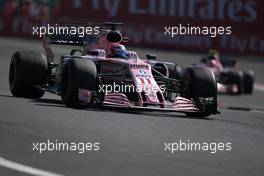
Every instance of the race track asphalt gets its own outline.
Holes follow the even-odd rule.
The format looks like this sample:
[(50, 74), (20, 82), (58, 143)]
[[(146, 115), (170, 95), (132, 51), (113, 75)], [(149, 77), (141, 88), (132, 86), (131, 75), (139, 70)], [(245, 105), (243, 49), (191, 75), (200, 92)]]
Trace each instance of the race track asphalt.
[[(15, 50), (33, 50), (41, 48), (41, 44), (37, 42), (7, 38), (0, 38), (0, 176), (20, 176), (29, 175), (30, 171), (22, 167), (21, 171), (6, 164), (1, 158), (33, 168), (39, 169), (53, 173), (71, 176), (87, 175), (100, 176), (158, 176), (191, 175), (252, 176), (264, 174), (264, 110), (263, 102), (264, 92), (256, 90), (253, 95), (233, 96), (219, 95), (221, 103), (221, 114), (204, 119), (192, 119), (180, 114), (146, 112), (142, 113), (122, 112), (98, 109), (76, 109), (66, 108), (60, 101), (60, 97), (47, 93), (41, 100), (34, 100), (11, 97), (8, 86), (8, 70), (10, 59)], [(82, 154), (71, 151), (46, 151), (41, 154), (33, 150), (33, 143), (40, 142), (47, 142), (48, 140), (66, 142), (85, 142), (100, 143), (100, 151), (87, 151)], [(178, 142), (182, 141), (214, 143), (215, 142), (232, 143), (232, 151), (217, 151), (214, 155), (208, 151), (175, 151), (173, 154), (164, 150), (164, 142)], [(257, 81), (261, 83), (264, 71), (264, 62), (255, 63), (241, 60), (241, 66), (251, 66), (257, 70)], [(186, 57), (178, 62), (198, 62), (194, 59), (199, 57), (192, 54), (170, 53), (176, 57)], [(157, 51), (162, 55), (166, 52)], [(53, 174), (45, 174), (48, 176)]]

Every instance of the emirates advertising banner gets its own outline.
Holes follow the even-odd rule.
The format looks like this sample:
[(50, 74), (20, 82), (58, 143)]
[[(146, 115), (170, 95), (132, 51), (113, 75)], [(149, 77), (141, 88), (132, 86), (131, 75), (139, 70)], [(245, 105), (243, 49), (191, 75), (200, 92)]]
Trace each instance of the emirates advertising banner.
[[(134, 46), (163, 49), (182, 51), (190, 51), (203, 52), (209, 49), (217, 49), (223, 52), (238, 54), (249, 54), (260, 55), (264, 54), (264, 37), (263, 33), (264, 27), (264, 15), (263, 8), (264, 4), (259, 0), (70, 0), (62, 2), (58, 1), (49, 4), (47, 12), (49, 13), (38, 16), (23, 18), (6, 14), (8, 9), (2, 11), (0, 27), (1, 33), (6, 35), (27, 36), (32, 33), (32, 25), (52, 23), (56, 23), (53, 17), (56, 16), (56, 20), (61, 21), (79, 21), (96, 22), (98, 23), (108, 21), (125, 23), (123, 29), (125, 33), (130, 39), (129, 44)], [(1, 6), (7, 8), (8, 4)]]

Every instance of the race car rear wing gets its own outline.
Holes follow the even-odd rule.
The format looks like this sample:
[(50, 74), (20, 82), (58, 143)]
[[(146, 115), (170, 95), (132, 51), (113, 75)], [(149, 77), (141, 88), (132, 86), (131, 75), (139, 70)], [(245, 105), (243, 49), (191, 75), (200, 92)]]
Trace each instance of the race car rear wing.
[[(50, 34), (44, 36), (49, 39), (51, 44), (72, 45), (83, 45), (93, 41), (97, 38), (101, 36), (107, 32), (119, 32), (119, 27), (123, 26), (123, 23), (115, 23), (111, 22), (99, 23), (73, 23), (69, 22), (71, 23), (66, 23), (60, 26), (56, 26), (58, 30), (55, 31), (59, 33), (48, 35)], [(94, 33), (89, 34), (85, 33), (84, 32), (82, 36), (80, 36), (79, 31), (75, 30), (81, 27), (85, 28), (89, 27), (93, 29), (96, 28), (96, 32)], [(122, 42), (126, 42), (128, 39), (127, 37), (123, 38), (122, 36)], [(75, 33), (73, 34), (69, 29), (74, 29)], [(64, 29), (65, 30), (67, 31), (65, 33)]]
[(63, 25), (60, 25), (66, 28), (73, 28), (77, 29), (79, 27), (90, 27), (98, 29), (98, 33), (94, 34), (85, 34), (81, 37), (77, 32), (73, 34), (68, 32), (69, 33), (63, 34), (59, 33), (55, 33), (51, 35), (45, 35), (43, 38), (43, 46), (47, 54), (48, 60), (49, 63), (53, 62), (54, 58), (54, 54), (51, 48), (51, 44), (67, 45), (82, 46), (83, 46), (85, 51), (85, 47), (93, 43), (93, 42), (97, 42), (100, 38), (105, 36), (108, 41), (114, 43), (123, 42), (127, 42), (128, 38), (127, 37), (123, 37), (118, 28), (124, 25), (121, 23), (117, 23), (107, 22), (101, 24), (95, 23), (90, 24), (88, 23), (85, 24), (81, 23), (67, 23)]

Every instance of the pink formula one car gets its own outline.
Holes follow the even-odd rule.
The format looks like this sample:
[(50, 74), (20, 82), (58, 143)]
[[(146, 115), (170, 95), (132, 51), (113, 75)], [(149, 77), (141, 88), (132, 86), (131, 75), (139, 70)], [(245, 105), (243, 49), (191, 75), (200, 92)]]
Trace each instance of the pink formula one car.
[[(203, 67), (187, 67), (179, 76), (176, 64), (154, 61), (152, 56), (140, 59), (137, 53), (133, 51), (127, 51), (122, 43), (125, 39), (118, 28), (121, 24), (113, 23), (105, 23), (100, 26), (100, 33), (97, 35), (88, 35), (82, 38), (77, 36), (61, 35), (53, 35), (44, 38), (44, 48), (46, 52), (46, 56), (40, 52), (30, 51), (19, 51), (14, 54), (11, 61), (9, 79), (11, 92), (14, 96), (30, 98), (39, 98), (43, 96), (46, 91), (60, 95), (64, 104), (71, 107), (77, 107), (85, 105), (107, 107), (116, 107), (141, 110), (147, 110), (145, 109), (184, 113), (190, 116), (202, 117), (218, 113), (217, 104), (217, 88), (215, 76), (210, 69)], [(58, 64), (53, 63), (54, 59), (54, 55), (50, 44), (59, 44), (82, 45), (84, 49), (74, 49), (68, 54), (62, 55)]]
[(254, 89), (254, 81), (255, 83), (254, 72), (251, 70), (241, 70), (237, 69), (236, 62), (236, 60), (227, 58), (220, 58), (218, 52), (213, 50), (209, 52), (209, 55), (201, 60), (202, 65), (211, 69), (214, 73), (217, 79), (217, 85), (218, 93), (224, 93), (238, 95), (243, 94), (241, 93), (248, 94), (252, 94)]

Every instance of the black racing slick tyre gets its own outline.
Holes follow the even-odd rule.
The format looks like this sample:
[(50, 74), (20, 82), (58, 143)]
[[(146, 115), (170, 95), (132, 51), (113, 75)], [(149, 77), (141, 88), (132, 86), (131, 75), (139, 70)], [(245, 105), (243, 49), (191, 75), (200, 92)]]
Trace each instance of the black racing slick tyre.
[(239, 70), (240, 71), (235, 71), (231, 72), (231, 76), (232, 74), (231, 78), (233, 78), (233, 84), (236, 84), (238, 86), (238, 90), (236, 94), (237, 95), (241, 95), (243, 92), (243, 87), (244, 83), (243, 85), (244, 79), (243, 81), (244, 75), (243, 77), (243, 72)]
[(243, 74), (243, 93), (247, 94), (251, 94), (253, 93), (255, 80), (254, 76), (254, 72), (251, 70), (247, 71), (244, 71)]
[(189, 98), (193, 99), (197, 107), (199, 108), (200, 112), (190, 112), (186, 113), (187, 116), (196, 117), (205, 117), (217, 113), (217, 84), (216, 79), (213, 73), (210, 69), (202, 67), (188, 67), (185, 72), (184, 80), (185, 78), (187, 82), (186, 94)]
[(232, 69), (226, 72), (222, 72), (220, 75), (220, 83), (227, 85), (227, 86), (232, 85), (237, 85), (237, 90), (238, 88), (237, 92), (233, 92), (232, 90), (228, 91), (229, 94), (234, 95), (239, 95), (243, 93), (243, 71), (239, 70)]
[(66, 62), (63, 68), (62, 76), (61, 93), (61, 97), (65, 105), (71, 107), (79, 107), (80, 105), (79, 99), (78, 95), (79, 89), (83, 89), (91, 91), (96, 91), (97, 89), (97, 70), (95, 65), (93, 61), (76, 58), (72, 59), (71, 59)]
[(42, 52), (30, 51), (21, 51), (13, 54), (10, 65), (9, 72), (9, 88), (13, 96), (18, 97), (30, 98), (35, 99), (41, 98), (44, 94), (45, 92), (41, 89), (37, 87), (39, 86), (43, 86), (46, 80), (47, 72), (48, 68), (47, 67), (47, 60), (43, 53)]

